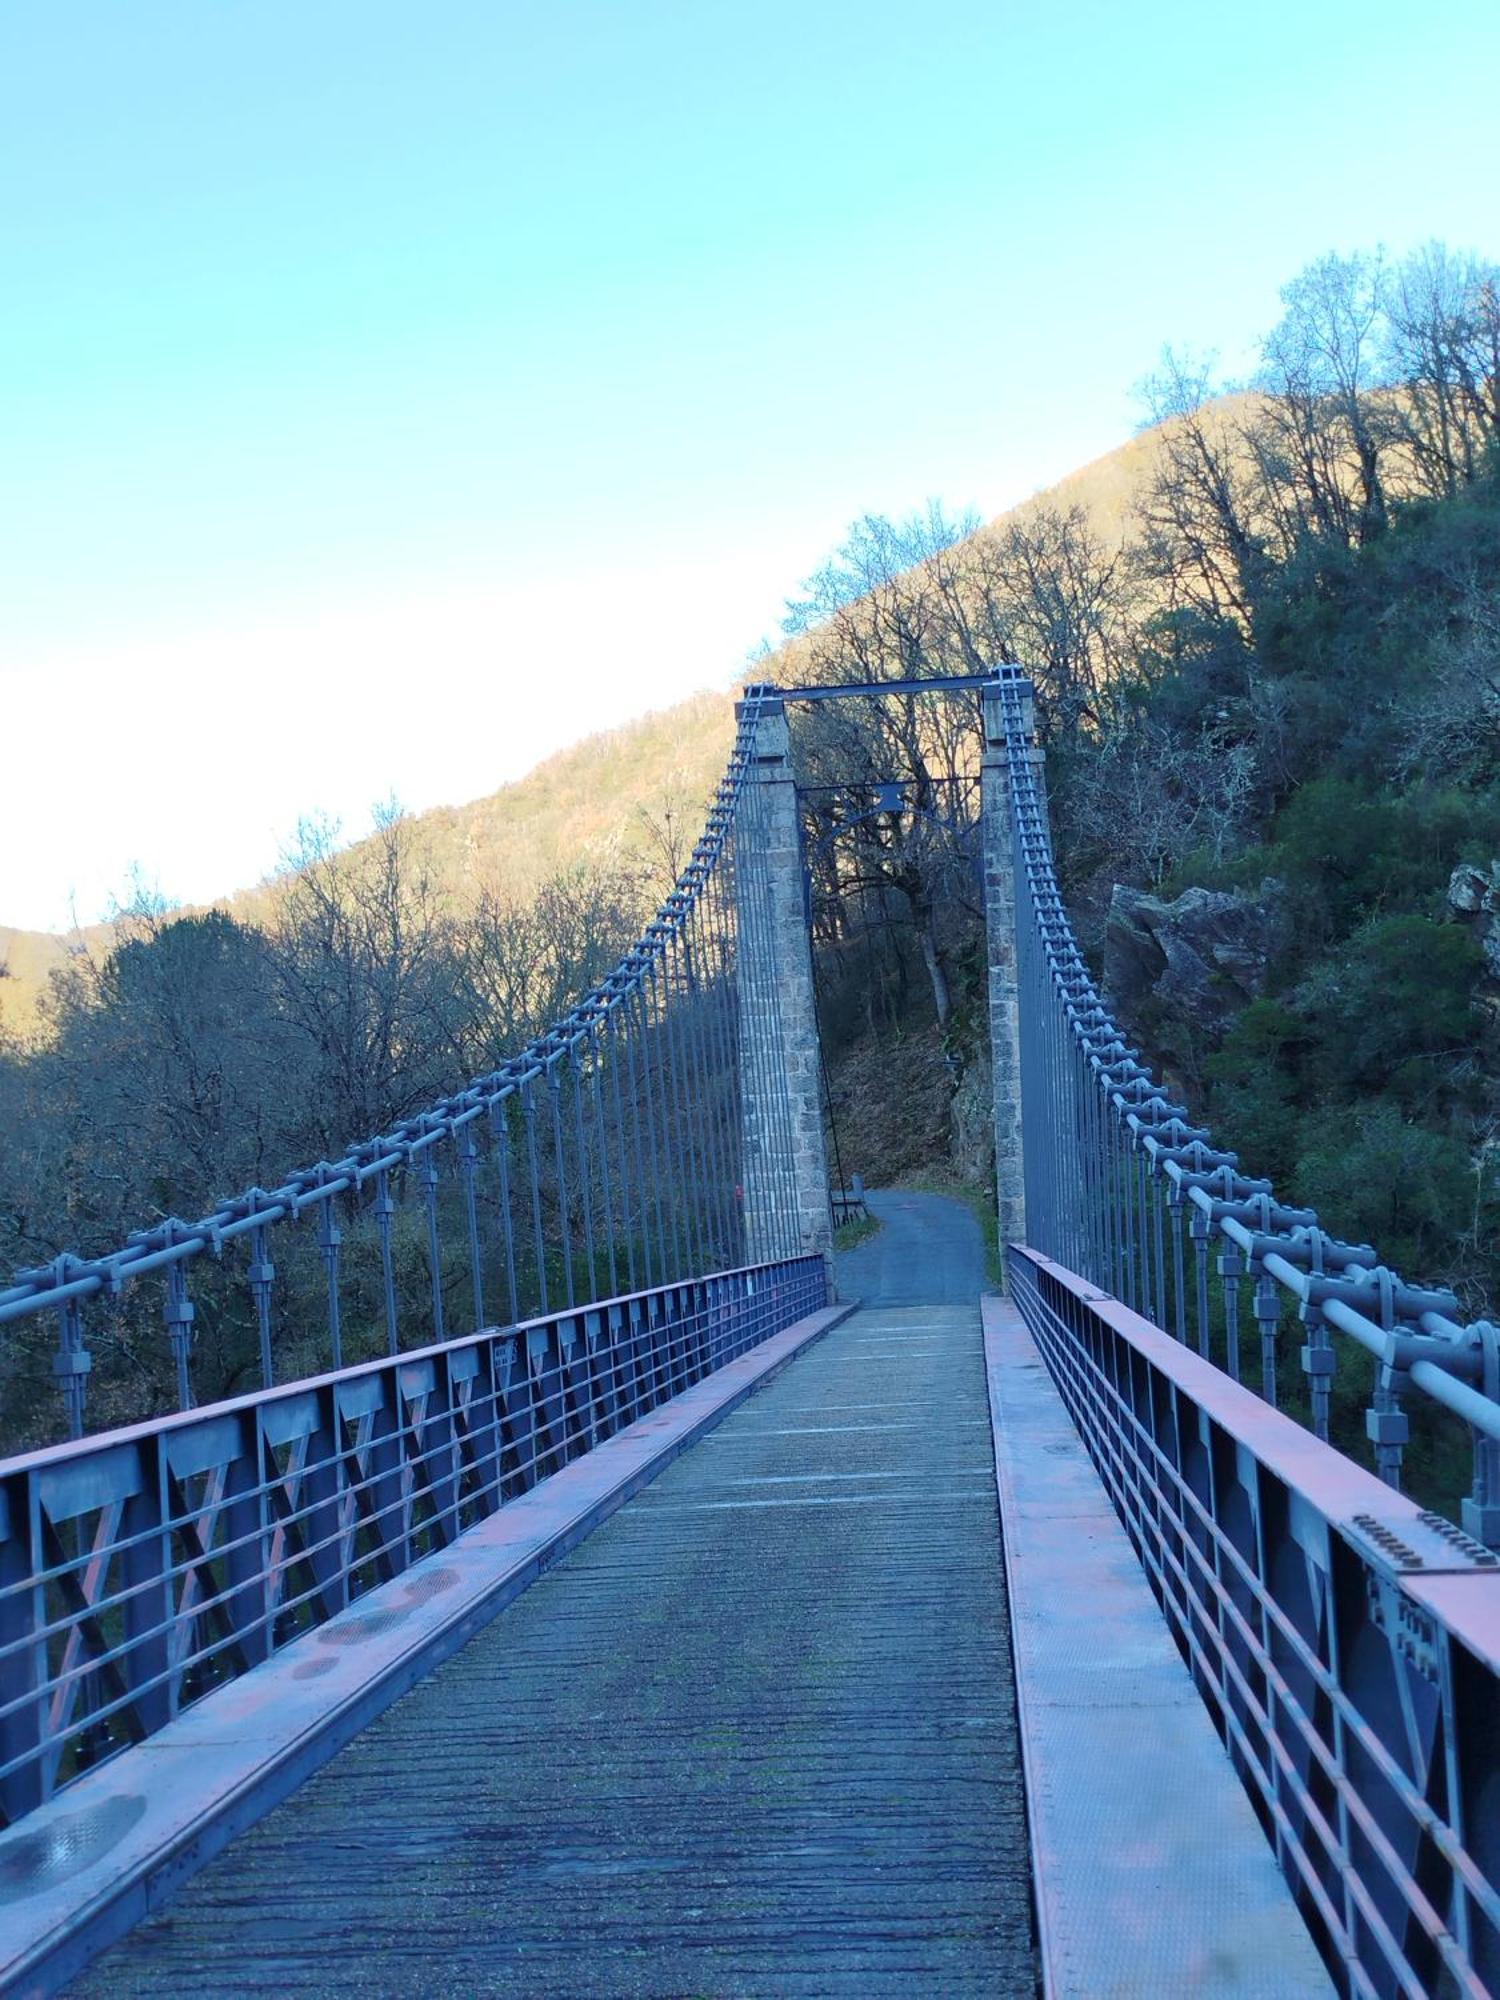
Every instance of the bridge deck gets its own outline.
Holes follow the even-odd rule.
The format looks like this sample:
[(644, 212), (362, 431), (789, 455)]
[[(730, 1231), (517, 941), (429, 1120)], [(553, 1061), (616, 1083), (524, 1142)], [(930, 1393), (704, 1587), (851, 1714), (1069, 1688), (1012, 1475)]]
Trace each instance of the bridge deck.
[[(978, 1309), (978, 1232), (964, 1213), (926, 1197), (896, 1197), (943, 1255), (926, 1265), (928, 1289), (969, 1300), (948, 1306), (882, 1305), (856, 1314), (750, 1401), (96, 1966), (73, 1990), (114, 1996), (218, 1991), (339, 1994), (1030, 1993), (1034, 1983), (1027, 1850)], [(851, 1260), (857, 1281), (894, 1291), (921, 1278), (896, 1258), (894, 1230)]]

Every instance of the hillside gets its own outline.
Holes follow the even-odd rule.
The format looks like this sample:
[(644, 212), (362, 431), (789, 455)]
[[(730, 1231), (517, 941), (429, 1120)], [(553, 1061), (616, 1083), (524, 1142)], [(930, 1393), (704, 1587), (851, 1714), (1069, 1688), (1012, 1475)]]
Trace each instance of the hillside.
[[(415, 851), (444, 890), (461, 905), (485, 888), (499, 888), (523, 897), (549, 876), (575, 862), (642, 847), (650, 839), (642, 816), (682, 815), (691, 841), (724, 766), (733, 734), (733, 694), (704, 691), (672, 708), (581, 740), (485, 798), (461, 806), (435, 808), (414, 818)], [(30, 1039), (42, 1027), (38, 1006), (51, 974), (79, 950), (108, 951), (113, 926), (98, 923), (67, 935), (0, 927), (0, 1027)], [(247, 920), (263, 917), (276, 901), (275, 881), (232, 893), (215, 906)]]
[[(642, 813), (658, 818), (667, 808), (689, 820), (692, 837), (725, 761), (733, 730), (733, 692), (706, 690), (671, 708), (585, 739), (555, 754), (523, 777), (470, 804), (434, 808), (415, 818), (419, 850), (438, 882), (461, 903), (486, 886), (523, 894), (573, 861), (642, 846)], [(1162, 434), (1153, 427), (985, 524), (981, 536), (1048, 506), (1082, 508), (1100, 539), (1114, 545), (1125, 538), (1134, 501), (1155, 466)], [(0, 924), (0, 1028), (30, 1039), (41, 1027), (38, 1005), (50, 975), (77, 949), (108, 950), (112, 933), (108, 924), (94, 924), (69, 935), (13, 929)], [(217, 906), (251, 919), (264, 914), (277, 893), (273, 882), (228, 893)], [(785, 650), (766, 665), (771, 678), (786, 664)]]
[(18, 929), (0, 924), (0, 1029), (30, 1035), (37, 1025), (37, 1005), (52, 972), (64, 966), (73, 952), (91, 944), (107, 948), (112, 934), (110, 925), (97, 925), (67, 935)]
[[(498, 888), (523, 897), (570, 863), (640, 848), (650, 838), (643, 820), (681, 811), (695, 838), (709, 798), (727, 760), (734, 729), (732, 693), (703, 691), (664, 711), (652, 712), (617, 729), (592, 735), (546, 759), (525, 776), (476, 801), (455, 807), (437, 807), (414, 817), (415, 852), (434, 878), (462, 907), (482, 890)], [(224, 906), (234, 914), (254, 918), (276, 897), (275, 882), (228, 897)], [(356, 843), (351, 853), (358, 857), (365, 843)]]

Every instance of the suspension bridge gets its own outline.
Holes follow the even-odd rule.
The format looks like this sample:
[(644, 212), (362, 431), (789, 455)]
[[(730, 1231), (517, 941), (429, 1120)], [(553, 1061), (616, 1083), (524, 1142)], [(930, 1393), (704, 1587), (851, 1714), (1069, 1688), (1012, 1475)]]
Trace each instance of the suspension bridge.
[[(13, 1993), (1403, 1995), (1500, 1993), (1500, 1331), (1278, 1199), (1158, 1085), (1111, 1017), (1077, 948), (1053, 871), (1029, 683), (1006, 667), (942, 682), (745, 692), (730, 766), (686, 871), (634, 949), (544, 1037), (426, 1113), (199, 1219), (160, 1222), (103, 1255), (59, 1258), (0, 1289), (0, 1325), (49, 1354), (56, 1441), (0, 1463), (0, 1983)], [(987, 1287), (980, 1227), (962, 1203), (899, 1189), (869, 1196), (877, 1233), (835, 1253), (790, 705), (883, 695), (972, 703), (982, 742), (975, 835), (985, 920), (1002, 1290)], [(1413, 1414), (1472, 1468), (1454, 1516), (1402, 1490)], [(210, 1321), (257, 1383), (226, 1401), (205, 1397), (200, 1333)], [(160, 1354), (175, 1409), (132, 1411), (121, 1354)], [(1340, 1372), (1369, 1380), (1361, 1456), (1345, 1450), (1333, 1391)]]

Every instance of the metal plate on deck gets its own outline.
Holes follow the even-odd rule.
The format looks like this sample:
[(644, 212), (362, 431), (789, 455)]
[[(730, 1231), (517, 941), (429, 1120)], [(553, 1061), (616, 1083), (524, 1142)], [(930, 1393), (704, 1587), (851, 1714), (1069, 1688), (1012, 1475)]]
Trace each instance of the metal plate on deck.
[(0, 1842), (0, 1904), (9, 1904), (70, 1879), (112, 1848), (142, 1817), (147, 1801), (141, 1796), (123, 1792), (70, 1813), (57, 1815), (44, 1829), (20, 1831)]
[(1374, 1568), (1388, 1576), (1500, 1571), (1500, 1557), (1440, 1514), (1428, 1510), (1414, 1515), (1403, 1510), (1389, 1514), (1359, 1513), (1339, 1525), (1341, 1533)]

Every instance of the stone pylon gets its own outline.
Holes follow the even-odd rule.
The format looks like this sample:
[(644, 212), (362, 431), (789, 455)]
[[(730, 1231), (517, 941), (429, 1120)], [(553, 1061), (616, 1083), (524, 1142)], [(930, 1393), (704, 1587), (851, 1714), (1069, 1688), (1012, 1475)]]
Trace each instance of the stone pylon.
[[(987, 691), (983, 697), (984, 750), (981, 771), (981, 832), (988, 958), (988, 1004), (992, 1051), (997, 1214), (1002, 1255), (1010, 1243), (1026, 1241), (1026, 1210), (1023, 1149), (1017, 902), (1011, 790), (1011, 762), (1000, 696)], [(1034, 706), (1030, 684), (1020, 683), (1029, 749), (1024, 753), (1039, 767), (1043, 753), (1034, 746)]]
[(735, 863), (743, 1158), (743, 1190), (747, 1261), (754, 1263), (794, 1255), (821, 1254), (831, 1269), (832, 1223), (821, 1104), (819, 1050), (798, 807), (787, 720), (782, 704), (767, 702), (758, 718), (754, 761), (746, 778), (736, 829)]

